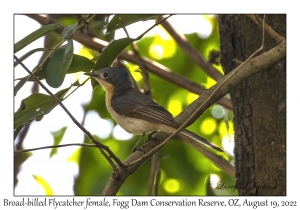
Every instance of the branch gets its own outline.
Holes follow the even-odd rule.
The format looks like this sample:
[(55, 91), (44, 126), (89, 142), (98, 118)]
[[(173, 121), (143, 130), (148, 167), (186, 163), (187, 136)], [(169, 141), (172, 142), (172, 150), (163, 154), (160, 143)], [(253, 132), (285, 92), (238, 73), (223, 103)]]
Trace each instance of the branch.
[[(229, 80), (226, 76), (227, 83), (223, 85), (224, 81), (222, 78), (215, 86), (210, 89), (206, 91), (193, 103), (189, 106), (176, 118), (179, 122), (184, 121), (201, 106), (197, 113), (190, 122), (197, 119), (201, 114), (205, 110), (211, 105), (221, 98), (232, 89), (242, 81), (267, 68), (270, 68), (274, 65), (280, 61), (285, 58), (285, 40), (280, 45), (263, 54), (262, 55), (252, 59), (233, 76)], [(121, 168), (119, 173), (114, 173), (108, 182), (102, 194), (115, 194), (126, 179), (129, 175), (133, 173), (141, 164), (147, 160), (143, 158), (143, 160), (134, 165), (128, 167), (126, 171)], [(146, 153), (147, 153), (158, 145), (162, 141), (161, 139), (158, 141), (148, 141), (137, 151), (128, 157), (124, 162), (126, 164), (139, 159)], [(95, 38), (91, 38), (78, 33), (74, 34), (74, 39), (78, 41), (76, 38), (77, 34), (79, 38), (83, 40), (83, 42), (80, 42), (86, 45), (91, 45), (91, 48), (96, 50), (104, 47), (107, 43)], [(120, 57), (124, 59), (134, 63), (135, 56), (132, 56), (132, 52), (122, 52)], [(155, 137), (165, 139), (168, 134), (160, 133)], [(151, 71), (152, 71), (153, 66), (156, 66), (156, 63), (150, 62), (148, 64), (151, 68), (146, 67)], [(214, 93), (213, 97), (207, 100), (213, 92)], [(161, 69), (158, 63), (157, 68), (161, 71)], [(206, 102), (202, 107), (201, 105), (205, 100)], [(219, 84), (223, 84), (222, 88)], [(182, 86), (185, 87), (186, 83)], [(102, 42), (103, 46), (100, 46)], [(162, 73), (160, 71), (157, 74)], [(177, 81), (171, 81), (175, 83)]]
[(184, 51), (188, 57), (189, 57), (201, 68), (211, 77), (216, 81), (219, 81), (223, 76), (218, 70), (213, 67), (211, 63), (208, 62), (196, 48), (189, 43), (185, 36), (182, 35), (178, 33), (168, 21), (165, 21), (160, 24), (168, 31), (168, 32), (174, 39)]
[(204, 148), (197, 142), (188, 138), (183, 137), (181, 138), (183, 142), (189, 145), (193, 148), (197, 150), (202, 154), (209, 159), (218, 167), (228, 174), (234, 177), (235, 175), (235, 168), (233, 165), (229, 164), (227, 160), (224, 159), (220, 156), (216, 155), (216, 154), (209, 151)]
[(35, 148), (28, 149), (18, 150), (14, 151), (14, 154), (19, 154), (21, 153), (34, 151), (39, 150), (53, 148), (57, 148), (71, 146), (77, 146), (94, 147), (98, 147), (98, 146), (93, 144), (79, 143), (69, 143), (71, 144), (66, 144), (56, 145), (46, 146)]
[[(145, 67), (151, 72), (164, 79), (178, 86), (188, 90), (193, 93), (198, 94), (196, 95), (201, 95), (206, 89), (200, 85), (196, 83), (191, 81), (185, 77), (172, 71), (164, 66), (147, 58), (142, 57)], [(87, 36), (79, 32), (77, 32), (73, 35), (73, 39), (87, 47), (93, 50), (99, 51), (99, 50), (108, 45), (109, 43), (94, 37)], [(35, 20), (41, 24), (45, 25), (53, 23), (57, 23), (56, 19), (49, 16), (48, 17), (40, 15), (26, 15)], [(119, 56), (121, 59), (126, 60), (132, 63), (138, 64), (141, 59), (134, 55), (133, 51), (123, 51)], [(232, 104), (230, 100), (226, 98), (221, 98), (217, 103), (227, 108), (232, 110)], [(60, 34), (64, 28), (59, 28), (54, 31)]]
[(262, 29), (264, 25), (265, 30), (277, 43), (278, 45), (281, 41), (285, 40), (285, 38), (281, 36), (268, 25), (265, 22), (263, 26), (263, 21), (256, 15), (247, 15), (247, 17), (248, 17), (252, 20), (258, 25), (259, 25)]

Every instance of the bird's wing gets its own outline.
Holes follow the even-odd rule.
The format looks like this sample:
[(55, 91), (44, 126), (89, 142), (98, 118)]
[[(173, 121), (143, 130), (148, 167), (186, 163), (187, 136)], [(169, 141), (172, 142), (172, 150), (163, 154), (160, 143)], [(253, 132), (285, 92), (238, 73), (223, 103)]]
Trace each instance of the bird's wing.
[(111, 106), (115, 112), (121, 115), (133, 118), (141, 119), (149, 121), (155, 123), (159, 123), (171, 126), (172, 127), (177, 128), (178, 126), (177, 122), (176, 122), (171, 114), (165, 109), (154, 101), (149, 97), (142, 93), (137, 90), (132, 89), (116, 96), (112, 98), (111, 102)]

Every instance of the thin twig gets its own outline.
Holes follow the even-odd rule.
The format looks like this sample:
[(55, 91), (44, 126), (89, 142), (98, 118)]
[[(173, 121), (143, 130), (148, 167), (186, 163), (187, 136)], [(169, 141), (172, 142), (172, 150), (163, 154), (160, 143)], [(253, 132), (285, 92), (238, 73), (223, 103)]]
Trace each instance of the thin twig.
[(63, 101), (64, 100), (67, 98), (73, 93), (80, 87), (84, 85), (91, 77), (88, 77), (83, 83), (79, 85), (65, 97), (64, 97)]
[(94, 144), (78, 143), (69, 143), (71, 144), (66, 144), (56, 145), (46, 146), (35, 148), (19, 150), (14, 151), (14, 154), (19, 154), (21, 153), (35, 151), (44, 149), (57, 148), (70, 146), (74, 146), (91, 147), (98, 147), (98, 146)]
[(77, 27), (76, 31), (80, 30), (82, 27), (90, 23), (91, 21), (96, 15), (94, 15), (96, 14), (92, 15), (89, 19), (84, 21), (81, 25)]
[(219, 81), (223, 76), (218, 70), (213, 67), (211, 63), (208, 62), (196, 48), (189, 43), (185, 36), (182, 35), (178, 33), (168, 21), (165, 21), (160, 24), (168, 31), (168, 32), (174, 39), (183, 50), (186, 54), (189, 57), (201, 68), (211, 77), (216, 81)]
[[(22, 61), (23, 61), (31, 55), (36, 52), (43, 51), (48, 51), (53, 49), (38, 48), (35, 49), (31, 50), (25, 54), (21, 57), (19, 58), (21, 62)], [(18, 62), (14, 62), (14, 67), (15, 67), (19, 64)]]
[(265, 30), (277, 43), (278, 44), (284, 40), (285, 38), (281, 36), (268, 25), (266, 23), (262, 23), (263, 21), (256, 15), (247, 15), (247, 17), (248, 17), (252, 20), (258, 25), (261, 27), (263, 26), (261, 25), (263, 25), (265, 29), (263, 31)]
[(235, 175), (235, 169), (233, 165), (232, 165), (226, 160), (219, 156), (214, 153), (207, 150), (203, 147), (197, 142), (188, 138), (182, 137), (181, 136), (182, 141), (187, 144), (191, 146), (193, 148), (197, 150), (211, 161), (218, 167), (223, 171), (230, 175), (234, 177)]
[[(119, 166), (123, 167), (123, 163), (121, 162), (119, 158), (117, 158), (115, 154), (106, 146), (95, 140), (88, 130), (86, 130), (73, 116), (69, 111), (57, 97), (50, 91), (48, 89), (29, 69), (14, 55), (15, 60), (17, 60), (24, 69), (33, 77), (35, 81), (39, 83), (39, 84), (47, 93), (53, 97), (55, 101), (59, 104), (72, 120), (92, 141), (93, 143), (97, 145), (102, 155), (106, 158), (113, 168), (115, 171), (117, 168), (110, 158), (112, 158), (117, 162)], [(108, 152), (109, 156), (105, 153)]]
[(173, 15), (170, 15), (162, 19), (157, 22), (143, 33), (136, 38), (136, 40), (139, 40), (140, 39), (147, 33), (155, 27), (159, 25), (157, 24), (160, 24), (166, 20)]

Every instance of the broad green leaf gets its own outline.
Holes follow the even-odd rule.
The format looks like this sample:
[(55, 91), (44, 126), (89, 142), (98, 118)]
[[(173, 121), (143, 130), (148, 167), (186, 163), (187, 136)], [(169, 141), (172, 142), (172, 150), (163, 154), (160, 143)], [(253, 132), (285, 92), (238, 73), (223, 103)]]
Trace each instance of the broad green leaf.
[[(28, 97), (25, 99), (23, 99), (19, 108), (15, 113), (14, 116), (14, 128), (15, 132), (21, 126), (37, 118), (38, 118), (38, 121), (44, 115), (50, 112), (57, 104), (57, 103), (54, 98), (48, 95), (37, 93), (38, 94), (33, 94)], [(61, 90), (55, 94), (59, 99), (62, 99), (66, 93), (67, 93), (70, 88), (66, 88), (66, 89)]]
[(30, 75), (27, 76), (22, 78), (17, 84), (14, 88), (14, 95), (15, 97), (17, 93), (20, 89), (26, 82), (30, 77)]
[(83, 56), (74, 54), (73, 57), (72, 61), (67, 73), (74, 73), (82, 71), (83, 72), (89, 72), (93, 68), (94, 64), (91, 60)]
[(62, 38), (66, 40), (70, 40), (71, 39), (73, 35), (76, 31), (78, 24), (78, 22), (76, 22), (76, 23), (67, 27), (65, 27), (60, 36)]
[(99, 57), (99, 58), (94, 66), (93, 70), (95, 71), (96, 70), (101, 69), (101, 68), (110, 66), (120, 53), (130, 44), (135, 41), (135, 39), (129, 38), (121, 38), (123, 39), (115, 40), (111, 41), (108, 46), (105, 47)]
[[(93, 68), (94, 64), (91, 60), (83, 56), (75, 54), (73, 54), (73, 58), (69, 68), (67, 72), (67, 74), (71, 73), (84, 72), (89, 72)], [(41, 80), (46, 78), (46, 71), (50, 58), (48, 58), (44, 63), (42, 66), (43, 67), (39, 69), (34, 73), (36, 77), (37, 77)], [(32, 81), (34, 80), (30, 76), (29, 80)]]
[(46, 69), (46, 80), (47, 84), (54, 88), (56, 88), (60, 87), (64, 80), (66, 74), (69, 68), (73, 58), (73, 41), (69, 40), (67, 44), (62, 46), (56, 50), (50, 59)]
[(126, 26), (139, 21), (145, 21), (150, 19), (154, 19), (158, 16), (157, 15), (149, 14), (142, 14), (126, 15), (122, 14), (124, 15), (114, 15), (114, 16), (109, 23), (107, 28), (107, 32), (110, 32)]
[[(50, 133), (53, 135), (54, 139), (54, 144), (52, 145), (59, 145), (61, 141), (62, 140), (64, 135), (67, 128), (68, 127), (62, 127), (60, 130), (53, 132)], [(52, 148), (50, 153), (50, 157), (51, 157), (55, 154), (57, 153), (57, 149), (59, 148)]]
[(56, 23), (55, 24), (51, 24), (43, 26), (30, 34), (29, 35), (25, 37), (21, 40), (16, 43), (15, 42), (14, 49), (14, 53), (15, 53), (22, 49), (29, 44), (41, 37), (49, 32), (58, 28), (59, 26), (60, 28), (60, 24)]
[(33, 175), (33, 176), (37, 183), (41, 185), (43, 188), (45, 192), (45, 195), (49, 196), (53, 196), (54, 194), (52, 189), (50, 185), (45, 179), (40, 176), (36, 175)]

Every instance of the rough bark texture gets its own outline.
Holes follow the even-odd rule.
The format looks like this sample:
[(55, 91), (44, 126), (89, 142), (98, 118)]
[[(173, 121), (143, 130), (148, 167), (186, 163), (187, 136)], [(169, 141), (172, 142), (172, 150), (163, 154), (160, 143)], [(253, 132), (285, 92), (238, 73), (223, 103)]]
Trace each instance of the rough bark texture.
[[(286, 61), (284, 60), (274, 67), (263, 72), (245, 81), (230, 93), (233, 104), (235, 132), (235, 159), (237, 184), (239, 188), (239, 195), (286, 195)], [(221, 63), (226, 74), (236, 67), (232, 60), (235, 58), (241, 61), (245, 60), (262, 45), (262, 30), (254, 22), (244, 15), (220, 15), (219, 19), (221, 43)], [(286, 15), (266, 15), (266, 23), (282, 36), (286, 37)], [(267, 34), (265, 36), (265, 51), (277, 45), (276, 42)]]

